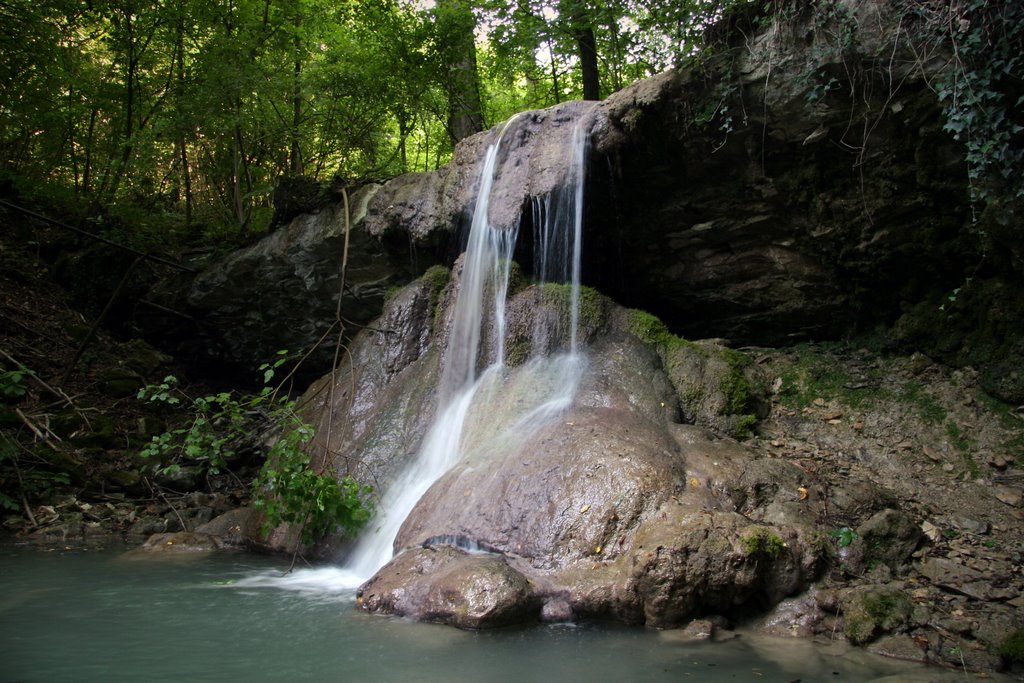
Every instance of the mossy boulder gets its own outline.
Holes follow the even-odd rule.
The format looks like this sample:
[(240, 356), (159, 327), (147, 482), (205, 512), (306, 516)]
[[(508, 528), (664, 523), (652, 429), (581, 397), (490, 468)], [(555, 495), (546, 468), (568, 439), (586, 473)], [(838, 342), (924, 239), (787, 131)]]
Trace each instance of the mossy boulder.
[(127, 344), (125, 363), (128, 368), (144, 377), (149, 377), (162, 367), (172, 361), (171, 357), (157, 350), (141, 339), (134, 339)]
[(411, 549), (397, 556), (360, 589), (356, 605), (365, 611), (402, 615), (425, 621), (438, 622), (462, 628), (475, 629), (497, 627), (520, 621), (527, 615), (540, 612), (540, 602), (528, 580), (497, 555), (472, 555), (448, 546)]
[(97, 378), (100, 390), (106, 395), (112, 398), (125, 398), (135, 395), (144, 385), (144, 381), (138, 373), (129, 367), (112, 367), (102, 371)]
[(908, 624), (913, 610), (912, 602), (902, 590), (889, 586), (863, 586), (851, 590), (842, 598), (842, 608), (844, 620), (843, 633), (852, 644), (860, 645), (871, 641), (884, 633), (897, 632)]
[(707, 427), (738, 438), (744, 438), (750, 435), (758, 420), (767, 415), (769, 408), (767, 379), (748, 354), (729, 348), (720, 340), (711, 339), (696, 341), (685, 340), (671, 333), (663, 323), (651, 314), (638, 310), (630, 310), (625, 313), (625, 326), (630, 332), (657, 349), (680, 400), (684, 421)]
[(1024, 666), (1024, 629), (1018, 629), (1007, 636), (999, 646), (998, 653), (1005, 663), (1015, 667)]
[(862, 556), (867, 569), (871, 569), (878, 564), (885, 564), (893, 569), (897, 569), (908, 561), (923, 537), (921, 529), (906, 513), (892, 509), (886, 509), (874, 515), (858, 528), (855, 544), (862, 544)]

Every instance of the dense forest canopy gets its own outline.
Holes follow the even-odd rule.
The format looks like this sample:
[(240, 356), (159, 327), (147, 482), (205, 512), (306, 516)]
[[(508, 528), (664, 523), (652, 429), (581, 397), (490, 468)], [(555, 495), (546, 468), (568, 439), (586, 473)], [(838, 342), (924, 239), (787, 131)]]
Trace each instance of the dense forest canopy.
[(0, 79), (0, 143), (5, 174), (34, 183), (49, 183), (99, 205), (143, 204), (149, 221), (154, 211), (172, 214), (190, 224), (259, 229), (269, 220), (269, 196), (278, 176), (303, 175), (319, 179), (385, 177), (409, 170), (429, 170), (447, 161), (455, 141), (523, 109), (541, 107), (585, 95), (594, 99), (664, 69), (692, 49), (697, 27), (706, 25), (732, 3), (696, 0), (665, 9), (648, 0), (595, 3), (582, 0), (440, 0), (436, 2), (397, 0), (253, 0), (154, 2), (131, 0), (5, 0), (0, 6), (4, 30)]
[[(707, 30), (733, 10), (769, 15), (788, 3), (747, 0), (689, 0), (667, 3), (644, 0), (361, 0), (221, 0), (217, 2), (113, 0), (0, 0), (0, 54), (0, 157), (6, 182), (39, 188), (120, 217), (121, 221), (187, 243), (264, 230), (270, 220), (272, 189), (282, 176), (303, 176), (321, 181), (384, 178), (406, 171), (435, 169), (449, 158), (454, 142), (520, 111), (575, 98), (597, 99), (698, 54), (708, 53)], [(912, 9), (952, 36), (961, 33), (967, 58), (973, 13), (1020, 15), (996, 2), (975, 1), (955, 3), (912, 3)], [(977, 84), (960, 78), (951, 109), (980, 94)], [(973, 115), (954, 122), (970, 128)], [(824, 0), (796, 6), (837, 5)], [(980, 55), (992, 44), (973, 45)]]

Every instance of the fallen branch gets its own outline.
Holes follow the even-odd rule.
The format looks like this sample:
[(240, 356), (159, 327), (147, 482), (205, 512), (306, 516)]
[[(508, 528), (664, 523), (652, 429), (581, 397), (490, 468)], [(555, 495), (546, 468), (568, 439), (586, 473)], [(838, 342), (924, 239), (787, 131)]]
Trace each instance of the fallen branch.
[(61, 389), (52, 386), (41, 378), (27, 366), (16, 359), (3, 349), (0, 349), (0, 354), (8, 360), (16, 365), (35, 381), (52, 394), (59, 397), (69, 406), (80, 412), (70, 397)]
[(43, 441), (50, 448), (55, 451), (59, 451), (59, 448), (53, 444), (45, 434), (19, 409), (15, 407), (15, 412), (25, 425), (34, 433), (36, 437)]

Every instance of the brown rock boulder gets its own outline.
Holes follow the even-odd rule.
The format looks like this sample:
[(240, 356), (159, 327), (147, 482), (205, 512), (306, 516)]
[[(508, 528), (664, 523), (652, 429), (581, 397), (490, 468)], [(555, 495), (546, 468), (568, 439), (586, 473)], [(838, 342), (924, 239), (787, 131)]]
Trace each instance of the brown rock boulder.
[(539, 604), (527, 579), (507, 564), (499, 555), (469, 554), (448, 546), (434, 548), (415, 548), (398, 555), (360, 588), (356, 603), (363, 610), (398, 615), (470, 629), (490, 628), (517, 622), (538, 614)]

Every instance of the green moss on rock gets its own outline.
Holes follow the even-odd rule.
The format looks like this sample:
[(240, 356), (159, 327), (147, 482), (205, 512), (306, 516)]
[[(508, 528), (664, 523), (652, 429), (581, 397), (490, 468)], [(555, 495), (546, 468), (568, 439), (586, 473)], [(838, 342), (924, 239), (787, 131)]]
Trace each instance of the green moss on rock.
[(626, 330), (656, 349), (661, 357), (681, 402), (685, 418), (689, 421), (714, 428), (738, 439), (749, 438), (756, 426), (759, 415), (766, 414), (761, 405), (766, 405), (767, 384), (759, 375), (751, 357), (746, 353), (726, 347), (714, 340), (693, 342), (674, 335), (658, 318), (645, 311), (633, 309), (626, 312), (625, 325)]
[(904, 626), (910, 618), (913, 606), (908, 597), (900, 590), (888, 587), (869, 586), (854, 593), (844, 602), (844, 634), (851, 643), (858, 645), (869, 642), (882, 633), (894, 631)]
[(999, 656), (1008, 663), (1015, 664), (1024, 664), (1024, 629), (1018, 629), (1010, 634), (1003, 640), (998, 649)]
[(427, 285), (428, 295), (428, 305), (429, 309), (432, 313), (434, 320), (438, 319), (440, 312), (439, 308), (442, 300), (442, 295), (451, 278), (451, 271), (447, 268), (441, 265), (434, 265), (425, 271), (420, 280)]
[(755, 558), (775, 558), (780, 554), (785, 546), (781, 537), (765, 527), (755, 527), (743, 533), (740, 540), (745, 556)]
[[(600, 329), (605, 325), (607, 316), (606, 298), (594, 289), (589, 287), (581, 286), (579, 290), (578, 313), (578, 326), (580, 338), (585, 339), (592, 333)], [(572, 286), (568, 284), (554, 283), (544, 283), (541, 289), (541, 303), (546, 306), (550, 306), (557, 311), (559, 318), (559, 324), (568, 329), (570, 325)]]
[(532, 344), (530, 339), (526, 338), (516, 338), (509, 343), (505, 351), (505, 357), (504, 361), (507, 367), (515, 367), (521, 365), (526, 362), (530, 355), (532, 350)]

